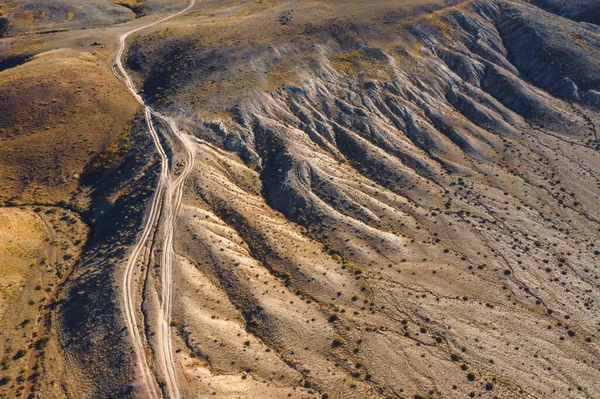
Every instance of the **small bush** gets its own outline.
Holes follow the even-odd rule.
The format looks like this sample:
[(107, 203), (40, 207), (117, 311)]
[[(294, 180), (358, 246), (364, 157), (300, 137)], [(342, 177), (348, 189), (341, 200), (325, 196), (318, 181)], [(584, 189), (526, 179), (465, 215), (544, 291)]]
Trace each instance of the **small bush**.
[(10, 24), (8, 18), (2, 17), (0, 17), (0, 38), (4, 36), (8, 31), (10, 27)]
[(25, 349), (19, 349), (13, 357), (13, 360), (15, 360), (19, 359), (23, 357), (27, 354), (27, 350)]
[(43, 336), (35, 342), (35, 348), (39, 350), (44, 348), (47, 344), (49, 340), (49, 337), (47, 336)]
[(345, 342), (344, 338), (338, 336), (334, 338), (332, 342), (332, 346), (333, 348), (337, 348), (342, 346), (346, 343)]

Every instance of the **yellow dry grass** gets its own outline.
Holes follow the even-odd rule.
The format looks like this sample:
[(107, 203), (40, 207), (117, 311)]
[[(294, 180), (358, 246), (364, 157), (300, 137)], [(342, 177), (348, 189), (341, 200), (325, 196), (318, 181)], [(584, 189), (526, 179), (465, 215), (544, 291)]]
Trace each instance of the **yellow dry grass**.
[(111, 2), (115, 4), (122, 5), (129, 7), (133, 7), (139, 5), (140, 3), (139, 1), (135, 0), (110, 0)]
[(330, 54), (328, 57), (331, 66), (337, 70), (353, 76), (371, 77), (375, 77), (380, 74), (385, 73), (390, 70), (390, 66), (387, 61), (387, 60), (374, 57), (364, 50), (360, 49), (356, 49)]
[(70, 50), (58, 50), (41, 54), (21, 66), (0, 72), (0, 86), (7, 88), (0, 93), (0, 108), (4, 111), (0, 116), (0, 183), (3, 187), (0, 200), (26, 204), (54, 203), (69, 198), (79, 184), (79, 176), (89, 162), (106, 149), (120, 136), (138, 108), (120, 82), (115, 79), (103, 63), (104, 53), (80, 53)]
[(587, 40), (582, 36), (579, 34), (574, 33), (570, 35), (571, 39), (574, 41), (588, 52), (590, 52), (589, 44)]
[(24, 372), (32, 363), (38, 363), (44, 368), (54, 367), (41, 353), (33, 351), (33, 344), (42, 336), (48, 333), (48, 326), (43, 315), (48, 312), (48, 306), (55, 298), (62, 276), (66, 276), (79, 255), (88, 231), (77, 215), (59, 208), (25, 208), (9, 207), (0, 209), (0, 289), (0, 360), (4, 364), (0, 373), (0, 378), (8, 377), (13, 383), (0, 386), (0, 397), (13, 397), (24, 385), (26, 379), (20, 380), (19, 376), (28, 378), (31, 370)]
[(296, 75), (290, 71), (281, 70), (279, 71), (272, 71), (267, 74), (267, 90), (272, 91), (277, 89), (281, 87), (285, 84), (292, 83), (295, 81)]
[(0, 208), (0, 251), (1, 255), (0, 260), (0, 315), (4, 315), (7, 307), (7, 300), (19, 292), (31, 268), (36, 266), (44, 256), (47, 244), (45, 240), (48, 236), (48, 232), (40, 218), (33, 211), (14, 208)]

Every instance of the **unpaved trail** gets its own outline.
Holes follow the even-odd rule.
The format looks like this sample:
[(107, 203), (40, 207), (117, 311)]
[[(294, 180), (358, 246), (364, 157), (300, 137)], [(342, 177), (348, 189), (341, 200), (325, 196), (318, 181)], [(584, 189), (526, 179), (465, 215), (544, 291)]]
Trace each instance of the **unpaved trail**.
[[(161, 23), (185, 13), (195, 5), (196, 0), (191, 0), (186, 8), (174, 14), (124, 33), (119, 39), (119, 49), (116, 55), (113, 70), (115, 76), (125, 83), (138, 102), (143, 105), (148, 129), (161, 160), (161, 170), (156, 189), (140, 238), (133, 248), (127, 261), (123, 278), (123, 298), (125, 319), (135, 352), (138, 371), (143, 383), (144, 391), (143, 395), (153, 398), (161, 398), (160, 389), (150, 368), (137, 319), (138, 310), (135, 299), (138, 291), (134, 276), (147, 241), (154, 228), (161, 229), (163, 240), (161, 261), (161, 305), (157, 328), (158, 334), (158, 351), (161, 366), (165, 376), (165, 392), (169, 398), (182, 398), (181, 391), (174, 362), (170, 334), (172, 287), (173, 238), (174, 226), (181, 204), (185, 179), (192, 169), (194, 160), (194, 151), (189, 139), (178, 129), (174, 120), (153, 110), (139, 94), (131, 77), (124, 67), (122, 60), (126, 45), (126, 39), (132, 34)], [(182, 173), (177, 176), (171, 170), (172, 162), (167, 155), (158, 133), (155, 128), (153, 118), (157, 119), (166, 125), (166, 132), (173, 143), (173, 152), (181, 151), (185, 154), (186, 161)]]
[(162, 287), (161, 315), (158, 320), (158, 334), (160, 345), (161, 357), (166, 377), (169, 382), (167, 389), (170, 398), (181, 398), (181, 391), (176, 373), (170, 336), (172, 293), (172, 269), (174, 254), (173, 241), (175, 222), (181, 206), (185, 180), (193, 168), (195, 152), (187, 137), (179, 130), (173, 120), (156, 112), (157, 116), (167, 123), (172, 134), (185, 153), (186, 159), (182, 173), (174, 180), (169, 180), (166, 186), (165, 198), (170, 199), (164, 203), (163, 215), (165, 215), (164, 226), (164, 238), (161, 261), (162, 271), (161, 275)]

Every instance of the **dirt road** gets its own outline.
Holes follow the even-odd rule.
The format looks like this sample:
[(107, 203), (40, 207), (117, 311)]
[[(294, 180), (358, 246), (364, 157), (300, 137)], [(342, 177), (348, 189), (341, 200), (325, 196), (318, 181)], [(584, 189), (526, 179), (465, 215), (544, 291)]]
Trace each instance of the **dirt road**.
[[(195, 0), (190, 0), (188, 6), (183, 10), (154, 22), (133, 29), (121, 35), (119, 39), (120, 44), (113, 69), (116, 76), (125, 83), (137, 101), (143, 105), (148, 129), (161, 160), (161, 171), (152, 203), (138, 241), (130, 253), (123, 277), (123, 297), (125, 318), (135, 353), (139, 376), (143, 384), (144, 390), (143, 396), (158, 398), (162, 396), (154, 375), (150, 368), (137, 317), (140, 301), (136, 301), (136, 297), (140, 291), (136, 285), (135, 272), (141, 265), (141, 256), (152, 231), (157, 228), (161, 233), (162, 241), (162, 255), (160, 260), (161, 272), (161, 304), (160, 313), (157, 319), (159, 366), (160, 364), (166, 380), (165, 393), (168, 398), (181, 398), (181, 391), (174, 362), (170, 334), (172, 291), (172, 265), (174, 256), (173, 245), (174, 226), (181, 204), (185, 179), (193, 167), (194, 159), (194, 150), (189, 140), (178, 128), (174, 120), (153, 110), (139, 94), (131, 77), (127, 72), (122, 61), (127, 39), (130, 35), (178, 16), (186, 12), (195, 5)], [(175, 175), (170, 167), (172, 163), (167, 154), (155, 126), (156, 122), (163, 124), (166, 132), (173, 143), (173, 154), (180, 152), (184, 154), (186, 160), (182, 173)]]

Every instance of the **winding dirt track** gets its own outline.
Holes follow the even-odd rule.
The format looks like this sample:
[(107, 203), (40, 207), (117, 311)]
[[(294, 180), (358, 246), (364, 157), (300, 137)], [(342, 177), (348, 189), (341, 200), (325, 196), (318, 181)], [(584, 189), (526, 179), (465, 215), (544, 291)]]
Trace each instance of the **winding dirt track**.
[[(174, 255), (173, 244), (174, 225), (182, 202), (184, 183), (193, 166), (195, 153), (190, 141), (178, 128), (174, 120), (153, 110), (138, 93), (133, 81), (124, 67), (122, 60), (126, 45), (126, 39), (132, 34), (161, 23), (185, 13), (195, 5), (196, 0), (191, 0), (186, 8), (174, 14), (124, 33), (119, 39), (120, 46), (115, 58), (113, 69), (115, 76), (125, 83), (137, 101), (144, 106), (145, 117), (149, 131), (161, 160), (161, 170), (153, 200), (139, 240), (133, 248), (127, 261), (123, 281), (123, 296), (125, 320), (132, 340), (139, 374), (143, 382), (145, 392), (138, 394), (159, 399), (162, 395), (154, 375), (150, 369), (137, 318), (138, 311), (135, 298), (138, 292), (134, 275), (149, 237), (154, 228), (161, 229), (163, 241), (161, 260), (161, 308), (158, 318), (158, 346), (157, 351), (160, 359), (159, 363), (165, 376), (165, 395), (170, 398), (182, 398), (181, 388), (178, 380), (174, 361), (170, 335), (172, 292), (172, 267)], [(177, 177), (172, 170), (172, 164), (162, 144), (161, 139), (155, 128), (153, 118), (166, 126), (166, 133), (172, 144), (173, 153), (182, 152), (186, 160), (182, 171)]]

